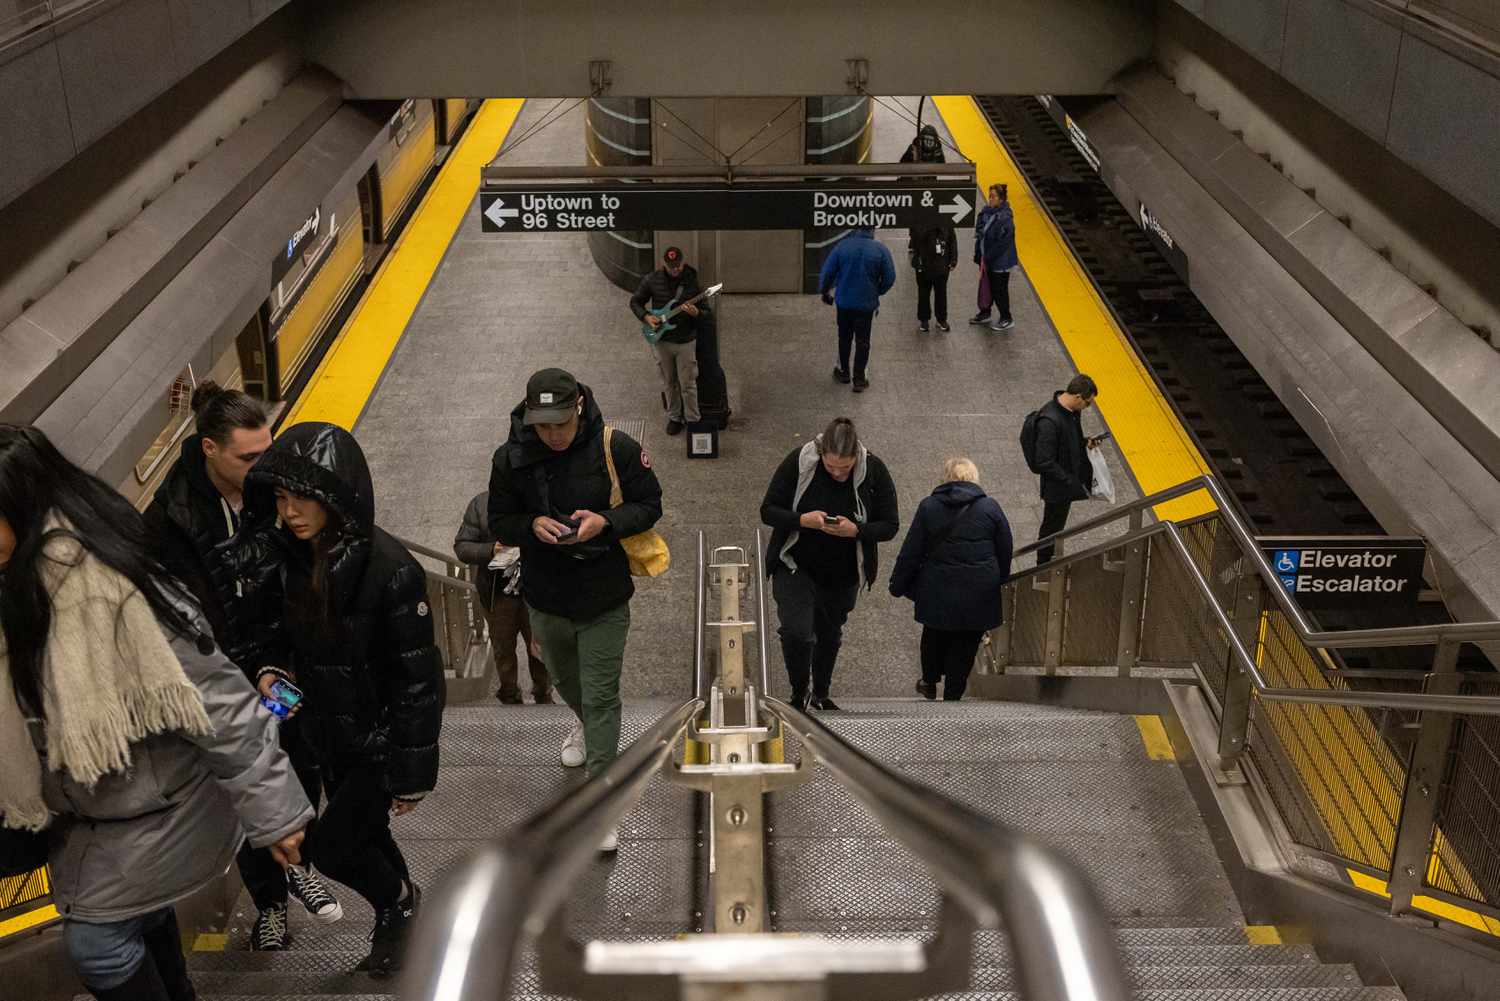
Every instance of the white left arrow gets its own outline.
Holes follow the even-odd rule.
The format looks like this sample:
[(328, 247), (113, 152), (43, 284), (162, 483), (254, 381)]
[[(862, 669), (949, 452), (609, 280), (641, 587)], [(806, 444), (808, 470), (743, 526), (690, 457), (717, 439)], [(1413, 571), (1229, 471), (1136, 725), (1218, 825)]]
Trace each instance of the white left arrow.
[(956, 193), (951, 204), (939, 206), (939, 211), (952, 217), (951, 222), (956, 225), (962, 221), (972, 210), (972, 205)]
[(504, 200), (496, 198), (484, 211), (484, 215), (499, 228), (505, 228), (505, 218), (514, 218), (519, 216), (519, 210), (514, 208), (504, 208)]

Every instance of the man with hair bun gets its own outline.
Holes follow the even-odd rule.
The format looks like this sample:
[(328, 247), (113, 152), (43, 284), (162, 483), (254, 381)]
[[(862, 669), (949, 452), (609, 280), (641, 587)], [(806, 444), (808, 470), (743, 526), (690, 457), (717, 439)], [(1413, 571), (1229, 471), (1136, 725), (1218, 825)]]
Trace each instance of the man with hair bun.
[[(261, 400), (206, 380), (194, 390), (191, 400), (197, 431), (184, 441), (180, 455), (144, 513), (153, 552), (197, 600), (219, 646), (253, 684), (261, 656), (259, 631), (247, 625), (257, 619), (253, 596), (245, 594), (223, 557), (223, 546), (239, 529), (246, 475), (272, 443), (269, 414)], [(287, 913), (289, 891), (319, 921), (332, 922), (342, 917), (342, 907), (309, 865), (281, 867), (266, 849), (254, 849), (246, 842), (237, 858), (241, 876), (259, 912), (251, 933), (252, 948), (277, 952), (292, 942)], [(279, 726), (279, 736), (310, 802), (317, 808), (322, 783), (318, 766), (304, 746), (295, 720), (288, 718)]]
[(795, 707), (838, 711), (830, 695), (832, 674), (841, 645), (843, 625), (856, 603), (861, 582), (872, 588), (878, 569), (877, 544), (892, 539), (900, 528), (896, 489), (884, 463), (861, 443), (850, 418), (838, 417), (815, 439), (791, 451), (776, 470), (761, 505), (761, 520), (774, 529), (764, 559), (781, 625), (779, 634)]

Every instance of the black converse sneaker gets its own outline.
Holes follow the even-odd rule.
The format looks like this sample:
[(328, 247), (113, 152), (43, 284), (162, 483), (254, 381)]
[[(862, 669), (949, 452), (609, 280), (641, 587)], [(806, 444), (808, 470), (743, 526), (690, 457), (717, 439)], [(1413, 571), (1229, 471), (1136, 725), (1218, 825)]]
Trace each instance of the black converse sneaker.
[(372, 945), (370, 954), (355, 968), (378, 978), (390, 977), (403, 967), (406, 943), (420, 906), (421, 890), (414, 884), (408, 884), (409, 892), (397, 905), (376, 910), (375, 926), (371, 934)]
[(303, 904), (307, 911), (320, 922), (332, 923), (341, 919), (343, 915), (341, 904), (327, 889), (320, 878), (309, 865), (290, 865), (287, 869), (288, 888), (289, 894)]
[(256, 951), (282, 951), (288, 948), (292, 942), (288, 926), (287, 906), (281, 903), (260, 911), (252, 927), (250, 936), (252, 949)]

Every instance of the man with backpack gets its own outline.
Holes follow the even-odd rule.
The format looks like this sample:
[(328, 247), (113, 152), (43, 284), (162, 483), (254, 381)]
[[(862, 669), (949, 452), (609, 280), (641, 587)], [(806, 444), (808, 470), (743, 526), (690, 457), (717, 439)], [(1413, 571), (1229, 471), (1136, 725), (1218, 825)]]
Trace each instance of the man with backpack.
[[(1042, 408), (1027, 415), (1020, 436), (1021, 446), (1029, 469), (1040, 476), (1040, 491), (1044, 509), (1038, 540), (1064, 530), (1072, 502), (1090, 498), (1094, 476), (1088, 450), (1097, 447), (1098, 439), (1086, 439), (1081, 428), (1081, 413), (1092, 405), (1097, 393), (1095, 381), (1086, 374), (1078, 374)], [(1053, 558), (1056, 544), (1048, 544), (1037, 550), (1037, 566), (1043, 565)]]
[(909, 232), (908, 251), (911, 265), (915, 273), (917, 289), (917, 316), (921, 333), (929, 332), (929, 321), (934, 315), (940, 331), (949, 332), (947, 309), (947, 288), (949, 275), (958, 265), (957, 239), (954, 227), (946, 224), (920, 229), (915, 227)]

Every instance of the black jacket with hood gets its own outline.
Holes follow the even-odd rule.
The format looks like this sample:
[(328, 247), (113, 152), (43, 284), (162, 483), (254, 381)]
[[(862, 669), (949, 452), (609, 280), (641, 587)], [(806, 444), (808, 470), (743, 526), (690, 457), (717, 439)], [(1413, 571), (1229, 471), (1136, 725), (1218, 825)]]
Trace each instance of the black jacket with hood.
[(1093, 482), (1093, 467), (1087, 453), (1087, 445), (1082, 429), (1080, 415), (1065, 408), (1057, 401), (1062, 391), (1056, 391), (1052, 400), (1040, 409), (1037, 422), (1036, 458), (1040, 477), (1040, 491), (1043, 502), (1056, 503), (1089, 499)]
[[(957, 481), (942, 484), (921, 502), (895, 563), (889, 585), (891, 595), (913, 599), (915, 619), (925, 626), (942, 630), (981, 631), (997, 628), (1002, 622), (1001, 587), (1009, 575), (1014, 543), (1008, 521), (998, 503), (976, 483)], [(940, 533), (947, 533), (934, 547), (932, 540)]]
[[(661, 488), (646, 453), (636, 441), (616, 429), (612, 434), (612, 454), (624, 501), (618, 508), (609, 508), (611, 486), (603, 451), (604, 420), (590, 388), (580, 383), (584, 406), (573, 442), (563, 452), (554, 451), (541, 440), (533, 427), (523, 425), (524, 402), (512, 410), (510, 437), (494, 453), (489, 489), (488, 527), (502, 543), (519, 546), (522, 552), (522, 594), (531, 608), (577, 621), (593, 619), (629, 600), (635, 591), (626, 556), (618, 540), (650, 529), (662, 516)], [(563, 520), (579, 509), (601, 513), (608, 525), (600, 536), (581, 544), (546, 544), (537, 539), (531, 525), (539, 515)]]
[(200, 434), (185, 439), (180, 455), (144, 513), (153, 551), (167, 569), (193, 593), (223, 652), (252, 677), (260, 657), (257, 631), (246, 627), (263, 616), (253, 605), (254, 599), (238, 583), (223, 546), (238, 532), (240, 518), (209, 479)]
[[(301, 731), (322, 760), (338, 771), (372, 766), (385, 768), (390, 794), (413, 800), (432, 790), (437, 780), (439, 734), (446, 691), (443, 664), (435, 642), (424, 571), (401, 544), (374, 524), (374, 490), (363, 453), (350, 433), (332, 424), (311, 421), (286, 430), (251, 470), (245, 486), (245, 527), (235, 545), (237, 563), (250, 588), (263, 596), (262, 606), (278, 611), (263, 624), (269, 649), (281, 651), (305, 695)], [(332, 541), (326, 552), (326, 596), (315, 592), (312, 548), (279, 526), (274, 495), (276, 487), (319, 501), (329, 511)]]

